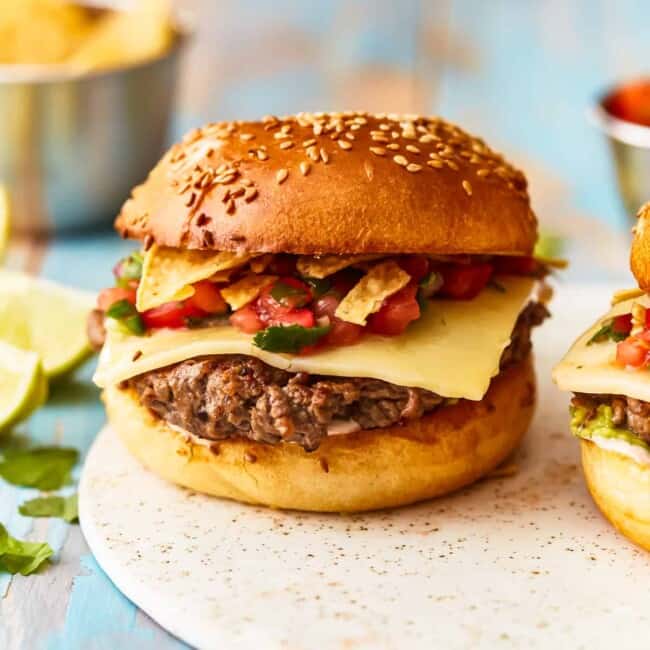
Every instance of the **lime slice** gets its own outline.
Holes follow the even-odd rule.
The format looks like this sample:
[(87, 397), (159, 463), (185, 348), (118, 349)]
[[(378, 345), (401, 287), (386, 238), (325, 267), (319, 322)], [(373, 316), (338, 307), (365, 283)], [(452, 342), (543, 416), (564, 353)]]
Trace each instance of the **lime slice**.
[(74, 369), (91, 354), (86, 337), (86, 319), (95, 302), (92, 294), (71, 289), (15, 271), (0, 270), (0, 340), (22, 349), (39, 353), (46, 377), (52, 378)]
[(47, 396), (47, 382), (38, 353), (25, 351), (0, 341), (0, 434), (9, 430), (13, 425), (29, 416), (33, 410), (41, 406)]
[(0, 264), (3, 261), (8, 245), (10, 230), (10, 209), (8, 193), (4, 187), (0, 184)]

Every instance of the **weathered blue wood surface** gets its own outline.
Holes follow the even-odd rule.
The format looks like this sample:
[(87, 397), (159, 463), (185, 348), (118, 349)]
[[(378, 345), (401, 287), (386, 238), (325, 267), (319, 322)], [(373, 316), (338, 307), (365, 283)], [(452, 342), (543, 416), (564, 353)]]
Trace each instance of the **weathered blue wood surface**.
[[(543, 222), (569, 237), (582, 236), (592, 248), (577, 254), (573, 275), (579, 277), (621, 277), (625, 267), (624, 221), (613, 183), (605, 146), (584, 115), (596, 93), (611, 80), (643, 71), (648, 58), (647, 23), (650, 11), (645, 2), (595, 0), (522, 2), (515, 0), (420, 0), (295, 1), (291, 0), (196, 1), (183, 3), (201, 10), (201, 32), (187, 60), (176, 130), (180, 131), (206, 120), (329, 108), (351, 108), (439, 113), (483, 134), (487, 140), (502, 148), (530, 172), (534, 198)], [(0, 518), (15, 535), (47, 539), (57, 550), (56, 563), (40, 576), (25, 578), (0, 575), (0, 648), (58, 650), (132, 648), (174, 649), (184, 646), (160, 629), (115, 590), (90, 555), (77, 527), (18, 516), (17, 505), (33, 493), (0, 484)], [(9, 263), (77, 287), (95, 290), (110, 282), (110, 268), (131, 246), (109, 233), (54, 240), (45, 246), (15, 241)], [(87, 450), (105, 417), (91, 380), (91, 362), (75, 377), (54, 388), (49, 403), (21, 428), (21, 434), (41, 443), (56, 442)], [(620, 239), (611, 231), (590, 218), (618, 228)]]

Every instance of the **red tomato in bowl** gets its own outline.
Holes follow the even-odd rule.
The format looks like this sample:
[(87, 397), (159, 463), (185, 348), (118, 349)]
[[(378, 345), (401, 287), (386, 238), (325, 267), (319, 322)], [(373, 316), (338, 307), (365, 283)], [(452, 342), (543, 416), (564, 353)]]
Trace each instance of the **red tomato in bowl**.
[(380, 310), (368, 317), (368, 330), (381, 335), (392, 336), (402, 334), (410, 323), (420, 317), (420, 308), (416, 299), (417, 285), (411, 283), (385, 300)]

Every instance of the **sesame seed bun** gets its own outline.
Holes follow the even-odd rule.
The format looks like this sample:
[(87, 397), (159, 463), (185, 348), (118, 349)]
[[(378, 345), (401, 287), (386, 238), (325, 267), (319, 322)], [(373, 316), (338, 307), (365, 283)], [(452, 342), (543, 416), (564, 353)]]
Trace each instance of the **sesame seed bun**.
[(117, 218), (116, 227), (122, 236), (176, 248), (304, 254), (334, 253), (531, 254), (536, 238), (536, 220), (530, 206), (525, 177), (477, 138), (440, 119), (348, 112), (327, 114), (301, 114), (280, 119), (271, 117), (255, 122), (215, 123), (190, 133), (164, 156), (143, 184), (136, 187)]
[(403, 505), (442, 495), (474, 482), (497, 466), (513, 451), (528, 428), (534, 410), (535, 382), (531, 358), (507, 369), (495, 378), (483, 400), (476, 402), (462, 400), (455, 405), (442, 408), (404, 425), (327, 438), (316, 452), (308, 453), (298, 446), (289, 444), (267, 445), (243, 439), (226, 440), (209, 447), (195, 442), (171, 428), (140, 405), (134, 392), (113, 387), (106, 388), (103, 395), (111, 425), (131, 452), (148, 468), (163, 478), (199, 492), (253, 504), (309, 511), (354, 512)]
[(633, 460), (614, 451), (606, 450), (587, 440), (581, 440), (583, 470), (589, 490), (594, 500), (607, 519), (624, 535), (643, 548), (650, 551), (650, 467), (640, 465)]
[(650, 292), (650, 201), (641, 207), (638, 213), (638, 219), (634, 229), (634, 235), (630, 257), (631, 269), (637, 281), (640, 288), (647, 292)]

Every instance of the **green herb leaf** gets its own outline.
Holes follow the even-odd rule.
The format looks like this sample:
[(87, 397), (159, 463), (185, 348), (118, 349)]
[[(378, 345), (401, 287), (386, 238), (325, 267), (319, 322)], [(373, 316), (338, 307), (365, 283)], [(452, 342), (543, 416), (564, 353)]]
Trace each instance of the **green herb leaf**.
[(73, 523), (78, 521), (78, 500), (77, 493), (68, 497), (57, 496), (41, 497), (30, 500), (20, 505), (19, 510), (21, 515), (32, 517), (53, 517), (60, 518), (69, 523)]
[(144, 334), (146, 330), (143, 320), (139, 314), (135, 314), (120, 321), (125, 328), (132, 334), (140, 336)]
[(595, 343), (599, 343), (607, 341), (612, 341), (619, 342), (625, 340), (629, 336), (625, 333), (620, 331), (616, 331), (613, 329), (614, 319), (607, 320), (588, 341), (586, 345), (591, 345)]
[(11, 484), (27, 487), (31, 487), (46, 491), (56, 490), (71, 482), (71, 471), (78, 459), (78, 451), (70, 448), (44, 446), (25, 450), (6, 450), (0, 462), (0, 477)]
[(309, 285), (312, 290), (312, 293), (315, 299), (319, 298), (326, 293), (331, 289), (331, 282), (327, 279), (322, 279), (306, 277), (302, 279)]
[(2, 524), (0, 524), (0, 572), (4, 572), (15, 574), (19, 573), (25, 576), (32, 574), (46, 561), (53, 555), (53, 549), (46, 543), (42, 543), (23, 541), (13, 538)]
[[(277, 281), (274, 285), (270, 292), (273, 299), (282, 304), (288, 304), (293, 307), (300, 307), (305, 305), (309, 300), (309, 295), (304, 289), (292, 286), (281, 281)], [(286, 299), (292, 297), (296, 297), (299, 299), (290, 301)]]
[(319, 326), (308, 328), (298, 325), (291, 325), (287, 326), (271, 326), (255, 334), (253, 341), (256, 346), (264, 350), (275, 352), (280, 352), (297, 353), (304, 347), (315, 344), (321, 337), (327, 334), (330, 328), (329, 326)]
[(140, 252), (136, 252), (122, 260), (119, 264), (119, 275), (117, 279), (117, 285), (125, 288), (129, 286), (131, 281), (140, 280), (142, 275), (143, 256)]
[(106, 311), (106, 316), (118, 320), (120, 320), (137, 313), (135, 306), (126, 299), (122, 299), (113, 303)]

